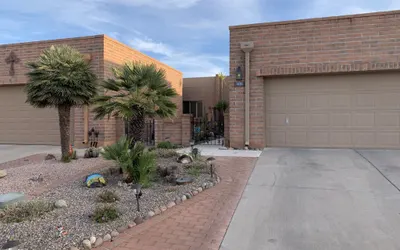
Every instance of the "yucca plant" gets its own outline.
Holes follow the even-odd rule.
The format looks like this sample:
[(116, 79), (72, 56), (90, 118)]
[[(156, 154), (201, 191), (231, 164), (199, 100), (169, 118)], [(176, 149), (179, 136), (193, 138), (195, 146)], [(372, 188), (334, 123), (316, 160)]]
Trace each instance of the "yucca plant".
[(226, 110), (227, 110), (229, 106), (228, 102), (224, 100), (220, 100), (215, 106), (216, 109), (222, 112), (226, 112)]
[(142, 184), (144, 186), (150, 185), (151, 180), (156, 170), (156, 152), (151, 152), (146, 148), (144, 144), (140, 142), (136, 142), (133, 147), (131, 147), (132, 141), (131, 139), (126, 137), (127, 136), (122, 136), (117, 143), (104, 147), (104, 152), (101, 153), (105, 159), (114, 161), (122, 168), (124, 176), (124, 180), (127, 182), (133, 182)]
[(108, 118), (113, 117), (122, 118), (128, 122), (128, 135), (134, 143), (141, 140), (144, 132), (145, 120), (146, 117), (153, 117), (157, 116), (161, 118), (166, 118), (175, 116), (177, 107), (172, 98), (177, 96), (176, 90), (170, 87), (166, 79), (165, 70), (157, 68), (155, 64), (144, 64), (136, 62), (130, 62), (125, 64), (122, 68), (113, 68), (114, 78), (104, 81), (102, 86), (105, 91), (103, 95), (99, 96), (95, 99), (96, 106), (93, 110), (96, 119), (101, 119), (107, 116)]
[(96, 76), (92, 71), (89, 64), (80, 52), (66, 45), (52, 46), (49, 49), (45, 49), (39, 57), (37, 61), (26, 63), (29, 70), (27, 74), (28, 78), (28, 82), (25, 88), (27, 95), (27, 102), (34, 107), (41, 108), (57, 108), (59, 117), (60, 135), (62, 157), (63, 161), (70, 161), (70, 155), (69, 151), (70, 141), (70, 124), (71, 108), (77, 106), (88, 105), (97, 92), (96, 81)]

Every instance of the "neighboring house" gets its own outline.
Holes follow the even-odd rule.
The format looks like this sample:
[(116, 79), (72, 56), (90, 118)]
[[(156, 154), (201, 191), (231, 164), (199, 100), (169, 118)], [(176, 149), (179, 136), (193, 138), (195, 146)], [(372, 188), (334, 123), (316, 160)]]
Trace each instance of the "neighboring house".
[(232, 147), (243, 147), (247, 144), (252, 148), (273, 147), (382, 148), (400, 148), (400, 11), (385, 12), (281, 22), (244, 25), (230, 27), (230, 74), (235, 78), (237, 67), (241, 66), (244, 76), (243, 80), (248, 87), (235, 86), (233, 78), (230, 84), (230, 100), (229, 127), (230, 143)]
[(205, 77), (183, 78), (183, 113), (193, 115), (193, 117), (198, 118), (207, 117), (209, 121), (217, 119), (217, 113), (214, 108), (217, 103), (221, 100), (229, 101), (229, 91), (226, 78), (223, 82), (217, 75), (212, 77)]
[[(121, 65), (128, 61), (139, 61), (145, 63), (153, 63), (166, 71), (166, 75), (171, 87), (176, 89), (178, 96), (174, 99), (178, 107), (176, 119), (170, 120), (155, 120), (153, 128), (154, 138), (157, 142), (168, 138), (175, 143), (187, 145), (190, 140), (190, 115), (182, 115), (182, 73), (105, 35), (94, 36), (11, 44), (0, 45), (0, 143), (19, 144), (39, 144), (60, 145), (60, 140), (57, 110), (53, 109), (36, 109), (25, 103), (26, 95), (23, 90), (24, 86), (27, 82), (26, 74), (28, 69), (24, 64), (28, 61), (37, 60), (42, 50), (53, 45), (67, 44), (79, 50), (90, 62), (93, 69), (100, 81), (113, 76), (110, 68)], [(86, 147), (88, 142), (88, 132), (92, 127), (99, 131), (99, 145), (105, 145), (113, 143), (126, 132), (123, 120), (113, 118), (95, 121), (89, 107), (79, 107), (72, 110), (71, 142), (77, 147)]]

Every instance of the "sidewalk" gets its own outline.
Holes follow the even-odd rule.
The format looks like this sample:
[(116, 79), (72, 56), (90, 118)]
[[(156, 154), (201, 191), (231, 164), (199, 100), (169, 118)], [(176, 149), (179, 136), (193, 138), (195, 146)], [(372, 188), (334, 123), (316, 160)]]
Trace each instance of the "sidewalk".
[[(232, 157), (258, 157), (260, 156), (262, 151), (256, 150), (237, 150), (221, 149), (225, 147), (219, 145), (196, 145), (195, 147), (199, 149), (201, 155), (207, 156), (211, 156)], [(186, 148), (184, 148), (177, 151), (180, 153), (188, 153), (192, 152), (190, 147)]]
[(103, 250), (159, 250), (163, 249), (168, 250), (218, 250), (234, 213), (248, 179), (258, 158), (232, 157), (217, 157), (217, 169), (218, 173), (221, 178), (221, 182), (216, 186), (203, 192), (191, 199), (167, 211), (161, 215), (154, 217), (148, 221), (124, 232), (113, 242), (104, 243), (100, 249)]

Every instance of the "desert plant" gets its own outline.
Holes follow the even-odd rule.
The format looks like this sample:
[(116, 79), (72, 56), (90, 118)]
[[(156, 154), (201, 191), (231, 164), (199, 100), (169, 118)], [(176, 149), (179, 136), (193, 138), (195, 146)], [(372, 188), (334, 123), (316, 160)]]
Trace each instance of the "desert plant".
[(161, 141), (163, 142), (159, 142), (157, 146), (157, 148), (170, 149), (175, 149), (177, 146), (169, 141)]
[(77, 151), (75, 150), (72, 152), (71, 159), (76, 160), (77, 160), (78, 156), (77, 158)]
[(163, 158), (167, 158), (178, 157), (179, 155), (179, 153), (172, 149), (157, 148), (155, 152), (156, 152), (157, 156), (158, 157)]
[(22, 202), (12, 205), (8, 206), (1, 211), (0, 216), (0, 221), (8, 223), (18, 223), (23, 221), (30, 220), (40, 217), (49, 212), (55, 209), (54, 203), (43, 201), (37, 200), (39, 201), (34, 201)]
[(156, 155), (155, 151), (151, 152), (140, 142), (136, 142), (132, 148), (130, 149), (132, 143), (130, 139), (124, 136), (119, 139), (117, 143), (104, 147), (104, 152), (102, 152), (103, 157), (107, 160), (112, 160), (116, 162), (123, 170), (124, 176), (125, 181), (129, 182), (134, 181), (135, 183), (139, 183), (143, 185), (148, 185), (154, 175), (156, 168)]
[(89, 64), (80, 52), (66, 45), (52, 46), (48, 49), (45, 49), (36, 62), (28, 62), (27, 66), (30, 70), (27, 74), (28, 78), (28, 82), (25, 88), (27, 95), (27, 103), (38, 108), (58, 108), (61, 144), (62, 160), (70, 160), (69, 154), (70, 138), (70, 124), (71, 108), (77, 106), (88, 105), (97, 92), (96, 81), (96, 76), (92, 71)]
[(121, 199), (119, 197), (114, 191), (108, 190), (106, 190), (102, 192), (98, 195), (98, 201), (101, 202), (108, 203), (112, 203), (117, 201)]
[(99, 155), (100, 154), (100, 150), (97, 148), (91, 147), (87, 149), (86, 149), (84, 154), (84, 158), (97, 158)]
[(98, 206), (94, 211), (92, 217), (95, 222), (100, 223), (104, 223), (115, 220), (115, 219), (119, 218), (119, 213), (115, 206), (107, 205), (103, 205), (105, 206)]
[(105, 90), (103, 94), (95, 99), (96, 106), (93, 111), (96, 115), (95, 118), (98, 119), (111, 116), (125, 119), (128, 123), (128, 136), (134, 143), (141, 140), (143, 136), (146, 117), (153, 117), (157, 116), (163, 118), (172, 117), (176, 115), (177, 105), (173, 102), (173, 98), (177, 96), (176, 90), (170, 87), (166, 79), (165, 70), (157, 68), (154, 64), (148, 65), (136, 62), (130, 62), (125, 64), (122, 68), (113, 68), (114, 77), (103, 82), (102, 87)]
[(200, 175), (201, 171), (199, 168), (193, 167), (189, 167), (187, 171), (189, 175), (191, 175), (193, 177), (198, 177)]
[(224, 100), (220, 100), (215, 106), (215, 108), (219, 110), (219, 111), (226, 112), (226, 110), (227, 110), (229, 106), (228, 102)]

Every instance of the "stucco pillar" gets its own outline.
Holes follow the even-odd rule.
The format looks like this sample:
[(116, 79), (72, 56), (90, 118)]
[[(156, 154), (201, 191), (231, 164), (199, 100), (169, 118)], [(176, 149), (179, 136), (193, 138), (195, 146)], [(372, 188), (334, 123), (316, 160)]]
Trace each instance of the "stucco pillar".
[(240, 43), (241, 50), (245, 53), (245, 147), (249, 147), (250, 133), (250, 53), (253, 49), (254, 47), (254, 43), (252, 42), (244, 42)]

